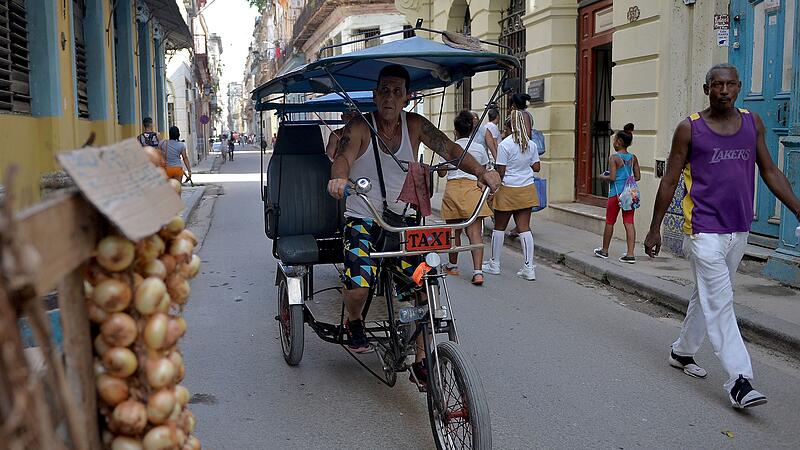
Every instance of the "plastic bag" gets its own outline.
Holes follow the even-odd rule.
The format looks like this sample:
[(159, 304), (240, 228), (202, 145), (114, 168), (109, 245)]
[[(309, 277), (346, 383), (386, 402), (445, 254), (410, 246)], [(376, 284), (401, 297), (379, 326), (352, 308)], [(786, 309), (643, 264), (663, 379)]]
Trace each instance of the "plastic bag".
[[(618, 196), (619, 205), (622, 210), (627, 211), (637, 209), (640, 205), (640, 193), (638, 185), (631, 170), (629, 175), (626, 179), (622, 190)], [(625, 167), (630, 166), (626, 162)]]
[(534, 182), (539, 202), (538, 206), (534, 206), (532, 209), (532, 212), (540, 211), (547, 207), (547, 180), (543, 178), (534, 177)]

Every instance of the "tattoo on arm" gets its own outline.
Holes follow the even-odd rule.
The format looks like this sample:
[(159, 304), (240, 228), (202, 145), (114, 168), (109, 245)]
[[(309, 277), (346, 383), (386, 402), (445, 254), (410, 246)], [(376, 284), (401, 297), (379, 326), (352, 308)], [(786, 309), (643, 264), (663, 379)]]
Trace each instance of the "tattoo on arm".
[(453, 156), (448, 154), (447, 149), (447, 143), (450, 141), (444, 133), (433, 125), (429, 120), (423, 118), (422, 130), (421, 130), (423, 142), (433, 151), (439, 155), (447, 159), (452, 159)]
[(351, 140), (350, 138), (351, 132), (349, 129), (345, 129), (338, 141), (337, 150), (337, 155), (341, 155), (345, 151), (349, 144)]

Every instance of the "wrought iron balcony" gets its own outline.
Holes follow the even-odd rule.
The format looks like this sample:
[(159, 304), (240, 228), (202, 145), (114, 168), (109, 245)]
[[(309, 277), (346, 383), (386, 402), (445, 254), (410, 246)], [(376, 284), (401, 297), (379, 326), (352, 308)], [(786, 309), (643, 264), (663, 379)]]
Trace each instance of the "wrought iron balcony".
[(388, 4), (394, 4), (394, 0), (308, 0), (294, 24), (293, 29), (293, 45), (300, 49), (324, 20), (337, 8), (342, 6), (363, 5)]

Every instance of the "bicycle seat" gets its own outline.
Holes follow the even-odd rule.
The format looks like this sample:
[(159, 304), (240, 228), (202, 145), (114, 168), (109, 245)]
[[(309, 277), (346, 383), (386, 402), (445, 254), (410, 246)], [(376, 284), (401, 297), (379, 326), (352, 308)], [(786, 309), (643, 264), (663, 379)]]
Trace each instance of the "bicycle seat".
[(281, 237), (275, 241), (276, 251), (279, 258), (283, 263), (288, 265), (311, 264), (319, 261), (319, 249), (316, 240), (313, 235), (306, 234)]

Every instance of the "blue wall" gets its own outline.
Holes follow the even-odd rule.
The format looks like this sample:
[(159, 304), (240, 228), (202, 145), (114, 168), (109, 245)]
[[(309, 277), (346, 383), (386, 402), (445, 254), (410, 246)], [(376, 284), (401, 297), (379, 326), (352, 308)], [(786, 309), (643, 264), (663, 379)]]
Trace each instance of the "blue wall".
[(152, 87), (152, 63), (151, 46), (152, 38), (148, 24), (138, 23), (138, 30), (139, 69), (139, 78), (142, 118), (148, 117), (152, 117), (152, 100), (150, 95)]
[(165, 43), (161, 40), (154, 40), (156, 53), (155, 58), (155, 72), (156, 94), (156, 122), (158, 130), (166, 130), (167, 128), (165, 112), (165, 106), (166, 102), (165, 95), (165, 54), (164, 47)]
[(105, 42), (111, 37), (106, 35), (106, 21), (109, 17), (104, 17), (103, 0), (86, 0), (86, 16), (84, 22), (84, 33), (86, 44), (88, 85), (87, 90), (89, 105), (89, 120), (104, 120), (108, 118), (109, 91), (108, 80), (105, 73), (106, 61)]

